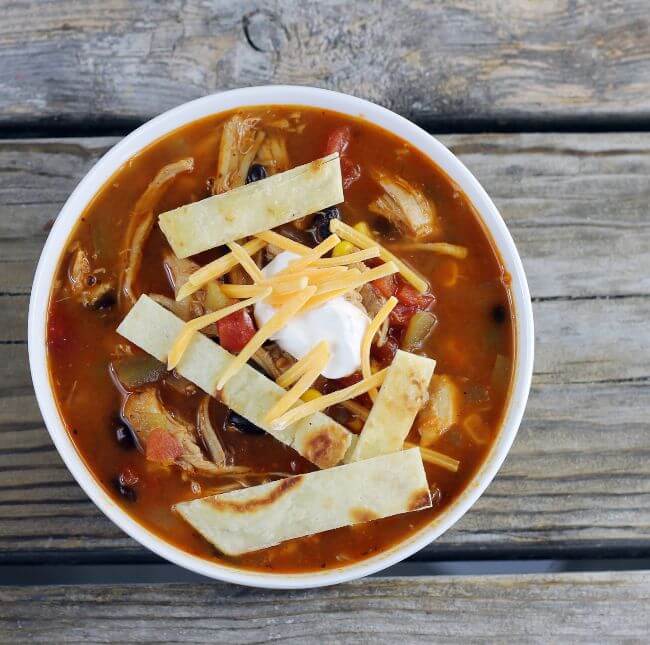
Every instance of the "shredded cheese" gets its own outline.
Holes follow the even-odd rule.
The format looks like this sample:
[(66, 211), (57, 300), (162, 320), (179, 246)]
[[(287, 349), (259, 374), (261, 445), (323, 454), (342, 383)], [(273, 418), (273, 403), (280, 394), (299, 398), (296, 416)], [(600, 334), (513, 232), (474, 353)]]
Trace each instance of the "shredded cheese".
[(359, 287), (366, 283), (394, 273), (398, 270), (393, 263), (389, 263), (362, 273), (356, 269), (351, 269), (346, 272), (345, 277), (339, 280), (325, 283), (320, 286), (316, 295), (304, 306), (303, 311), (307, 311), (320, 306), (332, 299), (342, 296), (354, 289)]
[[(286, 300), (286, 296), (274, 293), (267, 301), (270, 304), (275, 306), (283, 304)], [(343, 272), (347, 278), (357, 277), (362, 274), (357, 269), (347, 270), (343, 267), (337, 267), (345, 270)], [(318, 288), (316, 298), (320, 298), (320, 300), (314, 300), (321, 304), (331, 299), (328, 295), (331, 291), (327, 290), (323, 295), (329, 297), (323, 297), (319, 294), (319, 290), (325, 286)], [(320, 282), (327, 283), (326, 275), (322, 277), (310, 278), (310, 283), (315, 286), (319, 285)], [(334, 290), (338, 295), (342, 295), (350, 291), (352, 287), (347, 287)], [(306, 309), (312, 309), (314, 305), (308, 303), (309, 306), (306, 305)], [(332, 269), (327, 269), (331, 271)]]
[(466, 247), (444, 242), (436, 242), (434, 243), (400, 243), (392, 244), (391, 248), (398, 250), (427, 251), (450, 256), (460, 259), (465, 259), (468, 254), (468, 250)]
[(324, 268), (314, 267), (309, 267), (300, 270), (287, 273), (277, 274), (269, 278), (265, 278), (265, 284), (273, 285), (304, 276), (308, 278), (310, 283), (315, 284), (319, 284), (329, 279), (343, 275), (348, 271), (348, 267), (341, 266), (337, 267)]
[(264, 292), (268, 291), (271, 287), (260, 284), (251, 285), (247, 284), (222, 284), (220, 287), (221, 292), (226, 296), (230, 298), (245, 298), (257, 296)]
[(279, 309), (270, 320), (259, 329), (238, 355), (234, 357), (222, 374), (217, 384), (217, 389), (221, 390), (234, 374), (249, 360), (256, 350), (260, 348), (265, 341), (287, 324), (288, 320), (299, 312), (304, 305), (315, 293), (316, 287), (312, 286), (305, 289), (295, 296)]
[(343, 288), (337, 290), (317, 295), (312, 298), (307, 302), (302, 311), (304, 312), (320, 306), (332, 299), (343, 296), (351, 290), (348, 288)]
[(264, 275), (245, 249), (236, 242), (229, 242), (227, 245), (235, 257), (239, 262), (248, 275), (252, 278), (254, 282), (259, 284), (265, 280)]
[(388, 368), (377, 373), (372, 376), (344, 389), (323, 396), (291, 409), (280, 417), (274, 420), (271, 424), (272, 429), (279, 431), (296, 422), (304, 418), (329, 407), (343, 402), (361, 395), (373, 388), (379, 387), (385, 378), (388, 370)]
[(269, 230), (256, 234), (255, 237), (258, 238), (283, 250), (292, 252), (301, 255), (306, 255), (311, 252), (311, 248), (304, 245), (276, 232)]
[(457, 472), (460, 465), (460, 461), (429, 448), (426, 448), (410, 442), (403, 442), (404, 449), (408, 449), (416, 447), (419, 447), (423, 461), (440, 466), (452, 472)]
[(347, 265), (367, 260), (372, 258), (379, 257), (380, 253), (379, 247), (375, 246), (369, 248), (336, 257), (322, 258), (316, 261), (316, 265), (320, 267), (331, 267)]
[(330, 220), (330, 231), (351, 242), (357, 246), (363, 249), (379, 246), (379, 257), (386, 262), (392, 261), (399, 267), (399, 271), (407, 281), (413, 285), (420, 293), (426, 292), (428, 288), (428, 284), (402, 261), (384, 247), (380, 245), (374, 240), (337, 219)]
[(399, 270), (397, 264), (391, 261), (367, 271), (361, 272), (355, 269), (349, 270), (345, 276), (325, 283), (318, 287), (317, 295), (343, 289), (351, 290), (360, 287), (368, 282), (376, 280), (398, 272)]
[[(178, 302), (196, 291), (212, 280), (220, 277), (229, 271), (240, 262), (237, 259), (231, 252), (202, 267), (189, 276), (188, 281), (180, 288), (176, 298)], [(255, 253), (265, 247), (267, 243), (263, 240), (253, 239), (242, 246), (250, 254)]]
[(241, 301), (218, 310), (194, 319), (186, 323), (170, 348), (167, 360), (169, 370), (174, 369), (180, 361), (189, 344), (194, 333), (222, 319), (239, 310), (254, 304), (270, 294), (271, 289), (267, 288), (260, 294), (247, 300)]
[(290, 390), (269, 410), (265, 416), (265, 421), (270, 422), (279, 417), (290, 409), (313, 384), (327, 364), (329, 360), (329, 351), (327, 342), (323, 341), (316, 346), (317, 353), (313, 354), (314, 358)]
[[(373, 338), (397, 303), (399, 301), (392, 295), (380, 309), (367, 328), (362, 340), (361, 349), (361, 362), (362, 374), (364, 378), (368, 378), (372, 375), (370, 361), (370, 351)], [(377, 390), (374, 389), (369, 391), (370, 398), (374, 401), (377, 395)]]
[(274, 285), (273, 286), (273, 292), (277, 294), (291, 294), (306, 288), (309, 283), (309, 279), (306, 275), (301, 277), (298, 277), (288, 280), (281, 281)]
[(322, 341), (316, 345), (304, 356), (277, 378), (276, 383), (282, 387), (286, 388), (295, 383), (298, 379), (306, 370), (319, 361), (321, 357), (325, 352), (329, 355), (328, 342)]
[(277, 275), (285, 275), (289, 273), (294, 273), (308, 266), (313, 263), (335, 247), (341, 240), (337, 235), (332, 234), (322, 242), (312, 249), (311, 249), (309, 253), (293, 261), (281, 272)]

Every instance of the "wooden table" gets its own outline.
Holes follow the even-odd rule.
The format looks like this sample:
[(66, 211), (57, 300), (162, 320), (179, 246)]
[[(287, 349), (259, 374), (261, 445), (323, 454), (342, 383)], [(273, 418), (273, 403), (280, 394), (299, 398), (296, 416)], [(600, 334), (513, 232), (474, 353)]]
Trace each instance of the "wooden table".
[[(540, 641), (648, 640), (650, 581), (644, 567), (650, 552), (650, 36), (648, 1), (566, 2), (420, 2), (344, 3), (175, 0), (163, 3), (105, 0), (25, 3), (0, 0), (0, 470), (0, 642), (218, 640), (231, 643), (276, 640), (296, 642), (477, 640)], [(498, 476), (472, 510), (448, 533), (388, 575), (323, 590), (275, 593), (200, 581), (169, 567), (157, 583), (150, 573), (160, 562), (102, 516), (69, 475), (46, 433), (34, 397), (27, 364), (26, 314), (32, 274), (50, 224), (70, 191), (99, 156), (136, 125), (178, 103), (224, 88), (265, 83), (302, 83), (332, 88), (363, 96), (396, 110), (435, 133), (469, 166), (496, 202), (516, 240), (529, 277), (535, 312), (537, 349), (533, 389), (518, 439)], [(441, 562), (464, 562), (464, 572), (515, 570), (509, 575), (427, 576)], [(517, 571), (545, 569), (538, 562), (560, 558), (573, 573), (522, 574)]]

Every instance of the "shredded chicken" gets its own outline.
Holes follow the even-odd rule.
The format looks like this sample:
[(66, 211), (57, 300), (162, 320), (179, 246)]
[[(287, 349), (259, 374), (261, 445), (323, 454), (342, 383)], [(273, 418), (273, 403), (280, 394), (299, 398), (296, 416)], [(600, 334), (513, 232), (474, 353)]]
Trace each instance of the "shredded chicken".
[(439, 237), (442, 232), (441, 225), (434, 204), (419, 190), (400, 177), (392, 176), (380, 171), (375, 171), (372, 176), (386, 192), (368, 206), (369, 210), (386, 218), (403, 234), (415, 240), (428, 239)]
[(98, 274), (105, 273), (102, 269), (93, 270), (87, 253), (81, 248), (77, 248), (72, 257), (68, 269), (68, 278), (71, 291), (83, 306), (89, 309), (99, 309), (113, 305), (115, 301), (115, 288), (112, 281), (98, 278)]
[(361, 310), (364, 314), (369, 315), (369, 314), (363, 302), (362, 296), (359, 289), (353, 289), (344, 295), (344, 298)]
[[(206, 288), (202, 288), (180, 301), (173, 300), (159, 295), (152, 296), (158, 303), (172, 311), (185, 321), (201, 316), (207, 311), (206, 304)], [(179, 259), (173, 252), (167, 252), (164, 258), (164, 268), (169, 281), (176, 296), (179, 290), (188, 280), (190, 275), (199, 269), (199, 265), (189, 259)], [(217, 336), (217, 327), (215, 323), (201, 330), (205, 334), (212, 337)]]
[(301, 122), (301, 113), (297, 111), (289, 114), (288, 118), (279, 118), (266, 124), (268, 127), (275, 128), (289, 132), (301, 134), (304, 130), (307, 123)]
[(224, 126), (219, 148), (217, 171), (212, 187), (212, 194), (218, 194), (240, 186), (244, 185), (249, 169), (259, 150), (265, 138), (265, 132), (257, 129), (260, 119), (251, 117), (245, 119), (241, 114), (236, 114), (227, 121)]
[(187, 471), (197, 471), (203, 474), (219, 474), (220, 470), (219, 465), (206, 460), (196, 441), (196, 431), (191, 425), (174, 417), (165, 407), (159, 397), (155, 386), (144, 387), (141, 391), (129, 394), (124, 405), (123, 412), (124, 417), (135, 434), (146, 455), (150, 458), (148, 442), (155, 432), (157, 437), (160, 432), (166, 433), (173, 449), (170, 453), (174, 456), (171, 462)]
[(284, 136), (276, 133), (272, 133), (267, 135), (258, 152), (255, 162), (264, 166), (268, 174), (271, 175), (288, 170), (290, 166), (289, 156)]
[(129, 307), (136, 302), (136, 295), (132, 289), (141, 264), (144, 245), (153, 227), (155, 217), (154, 208), (171, 181), (179, 174), (192, 171), (194, 167), (194, 158), (187, 158), (164, 166), (157, 174), (137, 202), (130, 216), (129, 222), (124, 240), (124, 248), (126, 252), (126, 264), (122, 275), (119, 293), (119, 297), (125, 301)]
[[(179, 259), (173, 252), (167, 252), (164, 258), (164, 268), (175, 295), (177, 295), (179, 290), (189, 279), (190, 275), (200, 268), (198, 264), (188, 259)], [(178, 303), (187, 307), (190, 317), (196, 317), (202, 315), (204, 312), (205, 290), (200, 289)]]
[(199, 405), (197, 412), (197, 429), (200, 436), (212, 459), (217, 466), (225, 466), (226, 462), (226, 457), (225, 452), (210, 419), (209, 410), (210, 396), (205, 396)]
[(68, 276), (70, 285), (73, 293), (77, 295), (81, 294), (86, 286), (88, 280), (92, 274), (90, 262), (86, 253), (83, 249), (78, 248), (71, 259), (68, 270)]
[(228, 274), (227, 273), (229, 284), (252, 284), (253, 280), (245, 270), (238, 264), (230, 270)]
[[(375, 317), (386, 301), (382, 294), (370, 284), (366, 283), (359, 288), (359, 293), (364, 307), (368, 315), (371, 319)], [(389, 320), (387, 317), (379, 330), (375, 341), (378, 346), (383, 346), (387, 339), (389, 327)]]
[(275, 380), (290, 367), (296, 362), (292, 356), (283, 350), (275, 342), (268, 342), (265, 346), (260, 348), (253, 354), (252, 359), (268, 376)]
[(186, 322), (192, 318), (189, 307), (185, 300), (179, 302), (166, 296), (159, 294), (150, 294), (150, 298), (173, 313)]
[(280, 248), (272, 244), (268, 244), (264, 250), (267, 263), (271, 261), (278, 255), (283, 252)]

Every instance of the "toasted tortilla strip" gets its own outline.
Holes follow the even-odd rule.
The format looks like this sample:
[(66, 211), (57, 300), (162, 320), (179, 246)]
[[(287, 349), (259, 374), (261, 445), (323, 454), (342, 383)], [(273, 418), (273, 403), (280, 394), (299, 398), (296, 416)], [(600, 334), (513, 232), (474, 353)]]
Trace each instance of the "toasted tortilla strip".
[(269, 547), (289, 539), (430, 507), (431, 498), (419, 449), (410, 449), (322, 471), (318, 471), (236, 491), (180, 503), (174, 507), (188, 523), (225, 554), (236, 555)]
[(339, 203), (344, 199), (339, 157), (337, 152), (309, 163), (255, 182), (161, 214), (159, 218), (160, 227), (178, 258), (183, 258), (223, 244), (265, 231)]
[(427, 400), (429, 383), (433, 375), (436, 362), (429, 358), (398, 350), (389, 369), (386, 377), (355, 446), (345, 462), (358, 461), (401, 450), (406, 438), (418, 412)]
[[(247, 364), (242, 367), (227, 383), (222, 391), (217, 392), (216, 385), (222, 373), (232, 360), (234, 356), (200, 333), (195, 333), (176, 367), (177, 371), (196, 385), (285, 444), (293, 448), (304, 457), (321, 468), (328, 468), (341, 462), (351, 443), (353, 434), (325, 414), (319, 413), (295, 423), (280, 431), (273, 431), (269, 423), (264, 421), (265, 414), (287, 393), (284, 389)], [(116, 330), (123, 336), (159, 360), (164, 362), (178, 334), (185, 324), (182, 320), (147, 296), (143, 294)]]

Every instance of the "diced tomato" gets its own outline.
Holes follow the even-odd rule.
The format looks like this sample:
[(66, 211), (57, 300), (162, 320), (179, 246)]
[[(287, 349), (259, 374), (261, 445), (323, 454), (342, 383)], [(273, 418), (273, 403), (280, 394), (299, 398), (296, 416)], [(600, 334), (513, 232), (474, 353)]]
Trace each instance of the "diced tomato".
[(377, 290), (380, 294), (386, 298), (388, 298), (394, 295), (397, 287), (396, 280), (394, 275), (390, 275), (385, 277), (375, 280), (371, 283)]
[(390, 335), (381, 346), (374, 344), (371, 349), (372, 357), (384, 366), (390, 365), (399, 346), (398, 342), (393, 338)]
[(342, 126), (332, 131), (327, 140), (325, 147), (325, 156), (338, 151), (341, 158), (341, 169), (344, 189), (348, 188), (356, 181), (360, 178), (361, 172), (360, 166), (345, 155), (350, 143), (351, 134), (351, 130), (350, 126)]
[(417, 309), (424, 310), (428, 309), (433, 303), (435, 301), (435, 297), (431, 294), (422, 294), (420, 293), (408, 283), (398, 277), (398, 286), (395, 294), (398, 300), (404, 305), (416, 307)]
[(182, 455), (182, 447), (176, 438), (162, 428), (156, 428), (147, 436), (145, 451), (146, 458), (151, 461), (167, 465), (171, 464)]
[(384, 261), (377, 257), (378, 258), (371, 258), (365, 261), (365, 263), (368, 267), (373, 268), (374, 268), (383, 264), (384, 264)]
[[(325, 385), (324, 392), (328, 393), (340, 390), (348, 387), (357, 383), (363, 379), (361, 372), (357, 371), (350, 375), (337, 379), (328, 381)], [(366, 407), (372, 407), (372, 402), (367, 394), (363, 394), (355, 398), (355, 400)]]
[(349, 146), (351, 134), (351, 127), (346, 125), (337, 128), (331, 132), (327, 140), (325, 148), (325, 155), (328, 155), (337, 152), (341, 155), (343, 155)]
[(408, 323), (413, 315), (418, 311), (418, 308), (414, 306), (410, 306), (400, 303), (398, 303), (390, 313), (389, 318), (390, 325), (398, 327), (405, 327)]
[(341, 157), (341, 170), (344, 189), (348, 189), (351, 185), (359, 179), (361, 175), (361, 170), (359, 165), (347, 157)]
[(237, 353), (241, 351), (256, 333), (256, 329), (251, 316), (247, 308), (233, 313), (217, 322), (218, 332), (220, 343), (223, 348), (233, 353)]
[(357, 371), (347, 376), (334, 380), (335, 387), (330, 391), (334, 391), (346, 388), (359, 382), (363, 379), (361, 372)]

